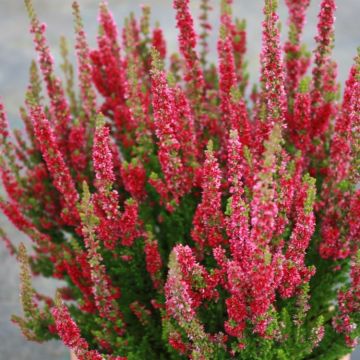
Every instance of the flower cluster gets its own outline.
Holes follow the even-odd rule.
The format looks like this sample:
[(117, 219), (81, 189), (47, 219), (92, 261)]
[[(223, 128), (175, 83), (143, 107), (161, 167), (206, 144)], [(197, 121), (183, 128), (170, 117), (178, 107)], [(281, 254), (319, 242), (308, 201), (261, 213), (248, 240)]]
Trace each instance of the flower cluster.
[[(24, 244), (16, 247), (1, 228), (0, 236), (10, 253), (18, 257), (21, 268), (21, 294), (24, 316), (13, 316), (13, 320), (28, 339), (38, 341), (59, 338), (82, 360), (169, 359), (276, 359), (340, 358), (354, 347), (360, 332), (360, 264), (359, 255), (360, 225), (359, 157), (360, 153), (360, 52), (356, 57), (341, 98), (336, 77), (336, 65), (331, 56), (334, 40), (335, 0), (321, 0), (312, 73), (306, 77), (312, 59), (301, 40), (310, 0), (287, 0), (289, 32), (285, 44), (281, 44), (276, 0), (265, 0), (259, 86), (249, 93), (246, 66), (246, 24), (232, 14), (232, 0), (221, 0), (220, 32), (217, 44), (218, 66), (208, 61), (211, 5), (209, 0), (201, 0), (200, 35), (196, 33), (189, 0), (172, 0), (179, 34), (179, 54), (168, 54), (164, 35), (159, 24), (152, 27), (149, 7), (143, 6), (139, 20), (133, 13), (125, 19), (123, 28), (119, 30), (105, 0), (99, 6), (99, 31), (95, 50), (89, 47), (77, 1), (73, 5), (77, 69), (71, 64), (65, 39), (61, 44), (63, 82), (56, 76), (54, 62), (45, 36), (46, 28), (38, 19), (31, 0), (26, 0), (38, 60), (31, 63), (29, 84), (24, 105), (20, 110), (25, 132), (10, 131), (4, 106), (0, 102), (0, 174), (6, 196), (0, 196), (0, 209), (16, 227), (30, 238), (33, 248), (29, 255)], [(31, 274), (61, 279), (66, 285), (59, 289), (55, 300), (38, 293), (31, 285)]]

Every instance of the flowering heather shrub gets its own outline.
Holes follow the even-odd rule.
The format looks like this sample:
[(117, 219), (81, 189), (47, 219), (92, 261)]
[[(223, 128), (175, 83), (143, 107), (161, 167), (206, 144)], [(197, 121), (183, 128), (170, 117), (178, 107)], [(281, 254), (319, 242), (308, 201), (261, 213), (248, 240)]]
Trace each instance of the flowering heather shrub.
[[(21, 115), (27, 132), (15, 131), (11, 137), (3, 105), (0, 109), (1, 178), (8, 198), (0, 198), (0, 207), (14, 225), (31, 238), (34, 250), (29, 256), (24, 245), (14, 246), (3, 231), (0, 235), (12, 254), (17, 255), (21, 265), (21, 295), (25, 315), (12, 317), (27, 338), (38, 342), (59, 337), (81, 359), (328, 359), (338, 359), (356, 345), (360, 321), (360, 190), (355, 186), (359, 183), (360, 123), (360, 52), (356, 57), (341, 97), (336, 77), (336, 66), (331, 56), (334, 40), (335, 0), (322, 0), (320, 9), (316, 49), (312, 57), (300, 41), (310, 0), (285, 0), (289, 13), (289, 33), (284, 48), (280, 43), (276, 0), (265, 0), (260, 81), (249, 97), (245, 58), (246, 44), (245, 22), (233, 18), (230, 0), (222, 0), (220, 32), (217, 45), (218, 65), (207, 63), (208, 39), (211, 27), (208, 22), (209, 0), (202, 0), (200, 20), (201, 34), (196, 36), (188, 0), (173, 0), (179, 34), (179, 54), (168, 57), (161, 27), (150, 28), (149, 7), (144, 7), (142, 18), (128, 17), (120, 34), (105, 1), (100, 4), (97, 49), (89, 50), (77, 2), (73, 4), (76, 37), (77, 81), (67, 55), (66, 41), (62, 41), (64, 83), (54, 72), (54, 66), (45, 35), (45, 27), (38, 19), (30, 1), (26, 0), (38, 61), (31, 64), (30, 81)], [(30, 271), (34, 274), (63, 280), (66, 285), (58, 290), (55, 300), (41, 295), (32, 287)]]

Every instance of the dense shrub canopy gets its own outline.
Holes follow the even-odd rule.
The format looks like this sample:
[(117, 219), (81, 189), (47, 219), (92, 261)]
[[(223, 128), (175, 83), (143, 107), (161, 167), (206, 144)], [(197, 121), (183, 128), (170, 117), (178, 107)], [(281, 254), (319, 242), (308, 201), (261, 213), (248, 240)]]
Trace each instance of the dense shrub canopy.
[[(309, 0), (287, 0), (289, 32), (284, 46), (280, 44), (276, 0), (265, 0), (259, 85), (249, 91), (246, 67), (246, 23), (233, 17), (231, 0), (222, 0), (220, 33), (217, 41), (218, 62), (215, 66), (207, 61), (209, 34), (212, 26), (208, 22), (209, 0), (201, 1), (200, 36), (196, 35), (188, 0), (173, 0), (179, 34), (179, 53), (168, 57), (161, 27), (150, 28), (150, 8), (144, 7), (140, 20), (130, 15), (120, 33), (105, 2), (100, 3), (97, 49), (89, 50), (77, 2), (73, 4), (76, 40), (77, 72), (68, 59), (66, 41), (62, 40), (63, 82), (54, 72), (54, 64), (45, 36), (45, 25), (40, 23), (30, 0), (25, 0), (38, 59), (31, 65), (29, 85), (21, 112), (26, 134), (16, 131), (10, 135), (3, 104), (0, 108), (1, 177), (8, 199), (0, 198), (0, 207), (14, 225), (32, 240), (33, 250), (29, 256), (25, 246), (15, 247), (2, 230), (0, 235), (12, 254), (16, 254), (21, 264), (21, 295), (25, 315), (12, 317), (28, 339), (39, 341), (60, 337), (79, 359), (292, 359), (338, 359), (356, 345), (360, 322), (360, 266), (359, 239), (360, 191), (356, 186), (359, 180), (360, 54), (356, 57), (342, 95), (336, 79), (336, 65), (331, 56), (334, 42), (335, 0), (323, 0), (320, 7), (316, 48), (312, 56), (301, 41)], [(58, 290), (55, 300), (39, 294), (31, 285), (31, 273), (63, 280), (66, 286)]]

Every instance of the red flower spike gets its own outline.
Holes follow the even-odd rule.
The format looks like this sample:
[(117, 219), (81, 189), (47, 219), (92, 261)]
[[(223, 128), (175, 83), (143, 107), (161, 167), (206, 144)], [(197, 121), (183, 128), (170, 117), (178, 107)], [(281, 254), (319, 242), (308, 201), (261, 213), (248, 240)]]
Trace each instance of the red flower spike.
[(3, 146), (6, 141), (8, 141), (9, 133), (9, 126), (5, 111), (4, 106), (1, 101), (0, 104), (0, 138), (1, 140), (0, 144)]
[(235, 69), (237, 77), (242, 93), (244, 93), (248, 84), (248, 76), (246, 72), (245, 73), (246, 67), (246, 62), (244, 58), (247, 50), (247, 39), (246, 24), (245, 20), (239, 21), (238, 20), (235, 22), (235, 26), (232, 31), (232, 40), (234, 52), (235, 64)]
[(277, 26), (279, 17), (276, 12), (276, 2), (270, 0), (265, 2), (264, 15), (265, 13), (265, 20), (263, 23), (263, 46), (261, 56), (262, 64), (261, 81), (263, 85), (263, 96), (265, 99), (266, 113), (266, 120), (270, 126), (277, 122), (282, 123), (284, 119), (285, 109), (285, 102), (284, 77), (283, 66), (281, 56), (280, 36), (278, 26)]
[(59, 78), (55, 76), (53, 60), (45, 35), (46, 25), (40, 23), (34, 10), (31, 0), (26, 0), (25, 2), (31, 23), (31, 28), (30, 30), (34, 37), (35, 50), (37, 51), (40, 60), (38, 60), (43, 77), (47, 87), (47, 92), (50, 99), (52, 120), (55, 122), (56, 138), (63, 156), (66, 156), (66, 136), (68, 132), (68, 128), (70, 121), (70, 109), (66, 99), (63, 87)]
[(253, 196), (251, 204), (251, 223), (252, 227), (251, 234), (251, 240), (259, 247), (267, 246), (271, 240), (274, 232), (275, 231), (276, 219), (278, 215), (278, 209), (276, 191), (276, 183), (274, 180), (274, 175), (276, 171), (276, 163), (281, 149), (282, 137), (280, 124), (276, 124), (274, 127), (269, 139), (265, 144), (265, 150), (261, 166), (256, 176), (253, 191)]
[[(352, 250), (356, 248), (355, 244), (358, 231), (353, 226), (357, 214), (358, 192), (354, 188), (358, 182), (356, 172), (356, 158), (358, 158), (358, 153), (356, 142), (356, 130), (360, 121), (360, 102), (358, 98), (360, 95), (360, 82), (358, 78), (360, 73), (360, 55), (356, 59), (357, 64), (352, 67), (349, 78), (346, 85), (342, 107), (342, 110), (336, 122), (335, 131), (330, 150), (330, 163), (329, 170), (322, 189), (322, 197), (323, 201), (322, 206), (325, 215), (322, 224), (322, 234), (323, 240), (320, 246), (320, 255), (325, 258), (342, 259), (348, 257)], [(351, 225), (346, 232), (339, 229), (346, 224)], [(341, 185), (348, 183), (349, 185), (345, 188)]]
[(95, 185), (98, 191), (95, 195), (94, 199), (96, 206), (96, 212), (100, 222), (96, 228), (100, 238), (104, 241), (106, 247), (110, 249), (114, 249), (117, 240), (119, 236), (119, 223), (120, 213), (118, 208), (119, 204), (119, 198), (117, 190), (112, 189), (115, 178), (110, 140), (109, 128), (104, 123), (103, 117), (99, 116), (97, 120), (92, 154), (95, 173)]
[(93, 159), (94, 167), (96, 175), (96, 185), (97, 189), (101, 192), (105, 192), (111, 186), (115, 179), (115, 176), (113, 170), (112, 154), (111, 149), (109, 132), (109, 128), (105, 125), (103, 117), (100, 114), (97, 120), (97, 124), (95, 133), (93, 151)]
[(305, 267), (305, 255), (315, 228), (315, 217), (313, 211), (313, 206), (315, 198), (315, 180), (307, 176), (305, 176), (302, 184), (295, 198), (295, 210), (297, 217), (295, 225), (290, 238), (285, 256), (285, 261), (283, 273), (282, 283), (279, 290), (282, 297), (287, 298), (291, 297), (299, 286), (304, 283), (309, 282), (310, 278), (314, 273), (314, 269)]
[[(118, 308), (118, 304), (115, 300), (119, 297), (119, 289), (114, 289), (110, 279), (106, 273), (106, 269), (103, 263), (103, 259), (101, 253), (99, 252), (100, 246), (95, 234), (95, 230), (98, 220), (94, 213), (94, 208), (90, 193), (86, 183), (83, 184), (83, 197), (80, 206), (80, 213), (82, 225), (82, 232), (87, 251), (88, 259), (91, 269), (91, 278), (93, 285), (93, 293), (95, 300), (96, 306), (101, 317), (112, 322), (124, 318)], [(118, 334), (122, 335), (123, 329), (120, 329)]]
[(159, 149), (158, 152), (158, 157), (164, 176), (166, 186), (174, 198), (176, 204), (179, 200), (188, 190), (190, 185), (184, 177), (185, 172), (183, 162), (180, 156), (181, 146), (178, 136), (183, 135), (176, 132), (181, 129), (178, 123), (178, 114), (175, 107), (174, 92), (169, 88), (164, 71), (160, 70), (160, 66), (158, 55), (154, 50), (153, 53), (152, 87), (153, 97), (152, 101), (154, 112), (154, 118), (155, 132), (157, 136)]
[(86, 115), (87, 120), (91, 122), (93, 117), (96, 112), (96, 95), (92, 86), (92, 72), (90, 56), (90, 50), (87, 41), (81, 17), (80, 12), (79, 4), (75, 1), (73, 4), (73, 13), (75, 21), (76, 43), (76, 47), (77, 57), (79, 72), (79, 80), (81, 92), (81, 97), (83, 104), (83, 109)]
[(135, 239), (143, 235), (143, 232), (139, 229), (141, 229), (141, 220), (139, 219), (138, 208), (138, 203), (132, 199), (128, 199), (125, 204), (125, 209), (123, 213), (119, 222), (120, 233), (122, 238), (121, 243), (124, 246), (132, 246)]
[(189, 8), (189, 0), (174, 0), (173, 5), (176, 12), (177, 27), (179, 30), (179, 43), (180, 51), (185, 61), (186, 67), (185, 80), (191, 87), (190, 94), (202, 94), (204, 87), (204, 76), (196, 50), (196, 34), (194, 28), (193, 20)]
[(299, 86), (300, 80), (305, 73), (310, 63), (310, 59), (306, 57), (301, 47), (301, 39), (306, 19), (306, 11), (310, 4), (310, 0), (285, 0), (289, 11), (289, 16), (288, 20), (289, 28), (288, 40), (285, 44), (284, 49), (286, 55), (285, 59), (286, 75), (286, 79), (285, 83), (289, 99), (293, 98)]
[(314, 83), (313, 96), (313, 105), (317, 104), (319, 100), (319, 96), (324, 95), (324, 79), (326, 72), (326, 67), (329, 63), (333, 45), (334, 33), (335, 11), (336, 9), (335, 0), (323, 0), (320, 7), (320, 12), (318, 16), (319, 21), (318, 24), (318, 33), (315, 39), (317, 42), (317, 48), (315, 52), (315, 66), (313, 70), (313, 79)]
[(339, 291), (338, 296), (338, 300), (339, 308), (337, 316), (333, 320), (333, 326), (337, 332), (344, 334), (346, 343), (349, 347), (353, 348), (357, 346), (357, 339), (352, 336), (353, 331), (356, 329), (356, 325), (353, 321), (352, 317), (360, 312), (360, 307), (360, 251), (354, 257), (352, 261), (351, 270), (350, 277), (351, 275), (351, 283), (348, 289), (346, 290), (343, 289)]
[(133, 198), (139, 201), (146, 197), (145, 187), (146, 181), (146, 171), (141, 163), (135, 159), (135, 160), (130, 163), (124, 162), (121, 167), (121, 178), (125, 188), (130, 194)]
[(79, 183), (87, 179), (84, 175), (87, 169), (89, 158), (87, 147), (86, 130), (81, 122), (75, 122), (72, 127), (69, 133), (68, 141), (68, 145), (69, 153), (71, 164), (76, 173), (77, 179)]
[(206, 64), (207, 56), (209, 52), (209, 49), (208, 38), (210, 35), (210, 31), (212, 30), (212, 26), (209, 21), (209, 17), (208, 15), (212, 8), (209, 4), (210, 0), (201, 0), (201, 4), (200, 6), (201, 12), (199, 16), (200, 28), (201, 26), (202, 31), (199, 36), (200, 39), (199, 43), (201, 47), (200, 57), (200, 61), (203, 66), (207, 65)]
[(309, 91), (308, 93), (307, 85), (304, 81), (304, 83), (300, 85), (300, 90), (296, 93), (294, 103), (293, 114), (288, 114), (287, 121), (288, 129), (290, 136), (296, 147), (296, 148), (300, 150), (305, 154), (309, 151), (311, 144), (311, 97)]
[(230, 134), (230, 138), (228, 144), (228, 163), (229, 181), (231, 182), (229, 191), (231, 196), (228, 201), (226, 225), (226, 231), (229, 238), (231, 253), (234, 260), (241, 261), (246, 258), (245, 254), (249, 254), (250, 239), (249, 218), (248, 207), (244, 199), (244, 192), (242, 180), (244, 173), (244, 168), (242, 154), (242, 144), (240, 143), (237, 131), (232, 131)]
[(6, 163), (5, 159), (3, 159), (0, 154), (0, 174), (3, 186), (6, 191), (7, 195), (11, 200), (16, 201), (16, 202), (20, 200), (22, 196), (24, 191), (22, 187), (18, 182), (12, 171), (8, 166)]
[[(202, 283), (203, 279), (197, 271), (201, 271), (201, 267), (195, 263), (191, 249), (187, 246), (177, 245), (173, 250), (170, 256), (169, 273), (165, 287), (166, 305), (167, 314), (175, 319), (178, 323), (186, 332), (188, 338), (192, 344), (192, 355), (196, 358), (211, 358), (213, 351), (213, 345), (209, 335), (204, 330), (203, 326), (196, 317), (196, 308), (199, 304), (197, 300), (192, 297), (196, 294), (192, 290), (192, 285), (197, 288), (202, 288)], [(197, 267), (192, 271), (192, 265)], [(184, 270), (188, 273), (183, 275)], [(192, 278), (193, 284), (189, 283)]]
[[(103, 355), (95, 350), (90, 350), (88, 344), (85, 339), (81, 335), (80, 330), (77, 325), (71, 317), (69, 311), (65, 305), (60, 302), (62, 301), (58, 298), (56, 306), (52, 309), (52, 313), (54, 318), (57, 332), (65, 345), (71, 349), (79, 360), (100, 360), (104, 359)], [(126, 360), (126, 357), (112, 356), (108, 359), (117, 360)]]
[[(281, 57), (280, 35), (278, 25), (278, 16), (276, 12), (277, 6), (277, 2), (272, 0), (266, 0), (264, 9), (265, 19), (263, 23), (262, 42), (262, 51), (260, 56), (261, 62), (261, 76), (260, 80), (262, 85), (262, 91), (260, 95), (257, 111), (258, 124), (257, 125), (257, 133), (260, 139), (267, 140), (272, 130), (274, 124), (278, 123), (282, 125), (285, 119), (286, 101), (286, 96), (284, 84), (285, 83), (282, 58)], [(262, 146), (260, 142), (260, 153), (263, 151)]]
[(234, 90), (237, 86), (237, 82), (235, 70), (235, 63), (232, 45), (229, 35), (223, 39), (221, 37), (218, 41), (219, 65), (219, 85), (221, 104), (221, 111), (223, 116), (224, 124), (228, 127), (230, 123), (231, 103), (231, 90)]
[(78, 221), (79, 217), (77, 210), (77, 205), (79, 198), (78, 192), (77, 191), (69, 169), (65, 163), (61, 152), (55, 139), (54, 132), (41, 107), (37, 106), (33, 106), (31, 109), (31, 116), (37, 141), (41, 152), (54, 185), (61, 195), (64, 203), (62, 214), (64, 221), (72, 225), (76, 225)]
[(224, 220), (221, 208), (221, 171), (214, 154), (211, 141), (210, 141), (206, 155), (206, 159), (202, 169), (202, 199), (196, 210), (193, 221), (193, 229), (191, 233), (192, 238), (197, 244), (201, 250), (206, 246), (214, 248), (224, 242), (223, 233)]
[(170, 270), (165, 289), (166, 299), (166, 305), (167, 313), (172, 316), (178, 321), (182, 321), (189, 322), (195, 317), (195, 311), (194, 309), (193, 300), (190, 295), (190, 285), (185, 281), (181, 278), (181, 274), (180, 269), (175, 269), (171, 272)]
[(220, 41), (228, 38), (231, 45), (231, 50), (234, 61), (235, 66), (234, 71), (238, 82), (240, 86), (240, 91), (242, 95), (245, 90), (247, 83), (247, 76), (244, 72), (245, 68), (244, 56), (246, 51), (246, 22), (236, 19), (234, 23), (232, 16), (232, 10), (233, 0), (223, 0), (221, 4), (221, 16), (220, 20), (221, 24), (219, 41), (218, 46)]
[(146, 268), (152, 280), (155, 289), (159, 289), (162, 284), (161, 276), (161, 272), (163, 264), (159, 250), (159, 246), (158, 242), (150, 231), (148, 231), (145, 238), (144, 250), (145, 254)]
[(83, 298), (81, 308), (82, 310), (91, 313), (96, 313), (96, 307), (95, 303), (92, 289), (91, 274), (91, 269), (90, 265), (88, 261), (86, 252), (78, 252), (72, 259), (70, 252), (65, 250), (65, 259), (62, 264), (71, 280), (80, 290)]
[[(17, 156), (16, 152), (17, 150), (13, 142), (11, 142), (11, 138), (8, 120), (4, 106), (0, 100), (0, 163), (2, 174), (4, 178), (4, 185), (6, 188), (6, 183), (11, 183), (10, 188), (14, 188), (15, 186), (19, 189), (16, 191), (21, 191), (19, 182), (20, 166), (18, 163), (16, 158)], [(8, 165), (13, 173), (14, 174), (9, 174), (6, 169)], [(15, 181), (17, 184), (16, 186)]]
[(165, 59), (166, 57), (166, 43), (163, 34), (162, 29), (158, 27), (157, 27), (153, 30), (152, 37), (152, 46), (157, 50), (159, 54), (161, 59)]
[(174, 125), (175, 134), (180, 144), (181, 152), (181, 156), (186, 172), (183, 176), (184, 187), (188, 192), (191, 187), (194, 179), (199, 154), (198, 143), (195, 127), (195, 121), (190, 104), (183, 90), (178, 86), (173, 90), (174, 104), (177, 114), (176, 121)]
[[(331, 118), (336, 110), (336, 102), (327, 100), (332, 93), (335, 97), (337, 91), (336, 76), (336, 66), (331, 59), (331, 55), (334, 41), (334, 29), (336, 5), (334, 0), (323, 0), (320, 7), (318, 27), (318, 33), (315, 39), (317, 43), (317, 47), (315, 51), (315, 65), (312, 72), (313, 79), (311, 95), (312, 99), (312, 136), (324, 142), (324, 135), (328, 130)], [(315, 150), (315, 157), (320, 161), (324, 156), (321, 144)]]
[[(76, 354), (80, 359), (83, 358), (88, 350), (89, 346), (85, 340), (81, 336), (80, 331), (76, 324), (71, 317), (69, 312), (67, 308), (62, 304), (60, 304), (54, 308), (53, 307), (52, 313), (55, 319), (56, 329), (58, 333), (65, 345), (74, 350)], [(99, 353), (98, 359), (102, 358)]]

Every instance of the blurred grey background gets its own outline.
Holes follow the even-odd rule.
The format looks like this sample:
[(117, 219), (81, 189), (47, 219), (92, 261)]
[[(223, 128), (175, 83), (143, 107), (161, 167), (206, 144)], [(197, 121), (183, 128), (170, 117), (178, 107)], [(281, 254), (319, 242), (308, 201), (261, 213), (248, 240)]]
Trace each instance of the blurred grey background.
[[(28, 70), (30, 62), (35, 56), (26, 13), (22, 0), (0, 0), (0, 95), (7, 109), (11, 127), (21, 127), (17, 110), (23, 101), (28, 79)], [(16, 260), (8, 255), (4, 245), (0, 242), (0, 360), (53, 360), (68, 359), (68, 351), (58, 342), (39, 344), (27, 342), (16, 327), (9, 320), (12, 313), (20, 314), (18, 290), (18, 266)], [(334, 55), (339, 65), (339, 80), (344, 83), (360, 42), (360, 0), (340, 0), (338, 4), (336, 30), (336, 43)], [(41, 20), (47, 24), (47, 35), (58, 69), (59, 65), (59, 37), (64, 34), (73, 45), (73, 32), (71, 0), (33, 0), (37, 12)], [(152, 21), (158, 20), (164, 30), (168, 46), (168, 54), (177, 51), (177, 34), (171, 0), (109, 0), (109, 5), (118, 24), (122, 25), (124, 17), (132, 11), (139, 15), (141, 4), (149, 4), (152, 8)], [(234, 0), (234, 16), (247, 19), (248, 33), (248, 57), (251, 82), (257, 81), (259, 64), (258, 59), (261, 43), (262, 0)], [(81, 10), (90, 45), (95, 46), (97, 28), (97, 0), (78, 0)], [(321, 0), (312, 0), (304, 38), (310, 49), (314, 48), (314, 36), (316, 32), (316, 18)], [(218, 14), (219, 0), (211, 0), (215, 10), (210, 15), (214, 29), (211, 44), (212, 61), (216, 61), (216, 37), (219, 23)], [(16, 243), (29, 241), (8, 223), (2, 214), (0, 216), (0, 226), (5, 229), (12, 240)], [(34, 280), (35, 286), (43, 293), (53, 295), (56, 284), (52, 280), (38, 278)], [(283, 26), (282, 40), (285, 38), (286, 22), (286, 9), (284, 0), (280, 0), (280, 15)], [(191, 0), (191, 6), (194, 16), (198, 15), (199, 0)], [(356, 351), (352, 358), (360, 360), (360, 351)]]

